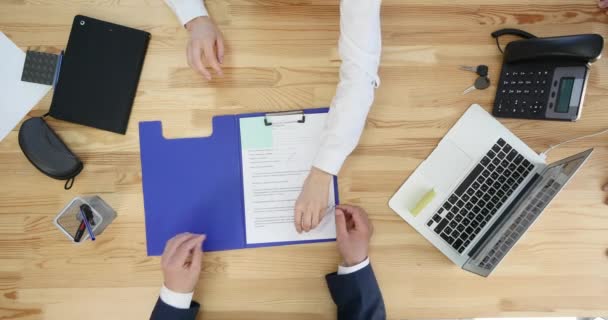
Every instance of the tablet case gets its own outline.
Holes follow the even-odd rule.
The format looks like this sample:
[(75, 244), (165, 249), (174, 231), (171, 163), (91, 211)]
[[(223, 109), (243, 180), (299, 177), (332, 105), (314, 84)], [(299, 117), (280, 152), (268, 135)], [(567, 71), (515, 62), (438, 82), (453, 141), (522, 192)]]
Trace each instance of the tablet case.
[[(264, 113), (249, 114), (216, 116), (212, 119), (213, 133), (210, 137), (170, 139), (163, 138), (161, 121), (140, 122), (139, 126), (147, 249), (148, 256), (161, 255), (167, 240), (182, 232), (205, 233), (207, 237), (204, 243), (204, 251), (214, 251), (328, 241), (332, 239), (256, 244), (247, 244), (244, 214), (243, 183), (241, 164), (241, 147), (239, 122), (240, 118), (264, 116)], [(328, 108), (303, 110), (305, 114), (316, 113), (326, 113)], [(337, 178), (334, 178), (335, 203), (339, 203), (337, 183)]]
[(49, 113), (52, 117), (117, 133), (125, 134), (150, 37), (147, 32), (83, 16), (78, 15), (74, 18), (67, 47), (61, 63), (61, 67)]

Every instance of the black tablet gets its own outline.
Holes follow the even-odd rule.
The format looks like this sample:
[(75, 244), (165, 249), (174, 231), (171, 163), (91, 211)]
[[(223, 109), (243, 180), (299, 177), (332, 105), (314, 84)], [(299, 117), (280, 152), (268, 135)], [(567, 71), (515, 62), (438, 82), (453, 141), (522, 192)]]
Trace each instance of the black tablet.
[(49, 114), (55, 118), (118, 133), (125, 134), (151, 34), (147, 32), (79, 15), (74, 18), (66, 50), (61, 63), (59, 78), (55, 90)]

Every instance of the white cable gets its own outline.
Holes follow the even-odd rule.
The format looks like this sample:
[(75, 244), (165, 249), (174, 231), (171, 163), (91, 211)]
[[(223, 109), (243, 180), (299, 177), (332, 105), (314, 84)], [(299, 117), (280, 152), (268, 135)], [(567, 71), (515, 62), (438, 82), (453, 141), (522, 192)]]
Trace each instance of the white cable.
[(587, 138), (588, 138), (608, 133), (608, 129), (605, 129), (605, 130), (591, 134), (577, 137), (569, 140), (564, 141), (555, 145), (551, 145), (547, 150), (540, 154), (540, 156), (545, 160), (549, 152), (558, 147), (564, 144), (582, 139)]

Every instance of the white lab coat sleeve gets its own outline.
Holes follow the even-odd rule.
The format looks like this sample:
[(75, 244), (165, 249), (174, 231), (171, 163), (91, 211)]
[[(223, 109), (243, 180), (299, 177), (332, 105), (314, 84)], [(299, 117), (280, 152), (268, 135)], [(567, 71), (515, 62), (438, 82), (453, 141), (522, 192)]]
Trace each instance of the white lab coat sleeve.
[(340, 25), (339, 52), (342, 62), (340, 68), (340, 80), (336, 90), (321, 138), (320, 148), (313, 162), (313, 166), (330, 174), (337, 175), (347, 157), (356, 147), (365, 125), (367, 116), (374, 99), (374, 92), (380, 83), (377, 72), (380, 60), (381, 49), (380, 0), (341, 0), (340, 7)]
[(208, 13), (202, 0), (165, 0), (165, 2), (172, 10), (180, 21), (182, 25), (184, 25), (193, 19), (202, 16), (208, 16)]

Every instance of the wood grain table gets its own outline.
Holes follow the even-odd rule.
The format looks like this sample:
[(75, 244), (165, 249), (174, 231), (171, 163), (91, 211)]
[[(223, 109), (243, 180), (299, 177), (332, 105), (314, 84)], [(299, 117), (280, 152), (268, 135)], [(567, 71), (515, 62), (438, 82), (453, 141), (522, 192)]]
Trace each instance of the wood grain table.
[[(339, 6), (336, 0), (207, 0), (207, 6), (226, 37), (225, 77), (207, 82), (188, 68), (185, 53), (187, 34), (162, 0), (1, 0), (0, 5), (0, 29), (21, 48), (64, 49), (74, 14), (82, 14), (150, 31), (152, 37), (127, 134), (123, 136), (55, 120), (48, 122), (85, 162), (85, 169), (71, 190), (63, 191), (63, 183), (43, 176), (26, 159), (19, 149), (16, 129), (0, 145), (0, 319), (147, 319), (155, 301), (162, 281), (158, 257), (146, 257), (142, 184), (137, 126), (140, 120), (163, 120), (166, 137), (204, 136), (211, 133), (211, 118), (215, 115), (260, 111), (278, 111), (327, 106), (334, 94), (340, 61), (337, 51)], [(478, 317), (483, 316), (582, 316), (608, 314), (608, 207), (601, 186), (608, 181), (608, 136), (586, 139), (555, 150), (548, 160), (555, 160), (595, 146), (596, 153), (546, 211), (489, 279), (482, 278), (459, 269), (388, 208), (387, 201), (472, 102), (491, 110), (496, 87), (462, 96), (462, 90), (471, 85), (475, 75), (458, 70), (458, 64), (489, 64), (491, 80), (496, 84), (502, 57), (489, 33), (502, 27), (518, 27), (541, 36), (596, 32), (608, 37), (608, 14), (598, 9), (594, 0), (385, 0), (382, 11), (383, 54), (380, 70), (381, 84), (359, 146), (339, 173), (342, 202), (360, 205), (369, 211), (376, 229), (370, 255), (382, 289), (390, 319)], [(324, 274), (335, 270), (339, 259), (334, 243), (316, 244), (208, 253), (195, 298), (202, 302), (203, 319), (334, 319), (336, 311), (325, 285)], [(577, 123), (518, 120), (500, 120), (539, 153), (553, 143), (608, 128), (608, 59), (593, 64), (583, 117)], [(118, 219), (95, 241), (73, 246), (52, 224), (53, 217), (74, 195), (99, 195), (118, 211)], [(28, 115), (41, 116), (50, 107), (50, 93)]]

